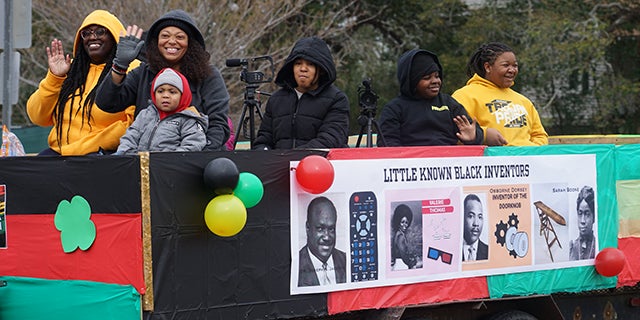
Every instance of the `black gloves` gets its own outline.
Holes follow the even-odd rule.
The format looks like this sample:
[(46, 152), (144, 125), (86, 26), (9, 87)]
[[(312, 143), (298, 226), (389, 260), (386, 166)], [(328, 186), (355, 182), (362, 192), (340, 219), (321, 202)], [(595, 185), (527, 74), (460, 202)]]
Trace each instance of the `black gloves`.
[(144, 41), (132, 35), (126, 36), (121, 36), (119, 42), (117, 46), (116, 54), (112, 64), (120, 70), (127, 70), (131, 62), (136, 59), (141, 49), (144, 44)]

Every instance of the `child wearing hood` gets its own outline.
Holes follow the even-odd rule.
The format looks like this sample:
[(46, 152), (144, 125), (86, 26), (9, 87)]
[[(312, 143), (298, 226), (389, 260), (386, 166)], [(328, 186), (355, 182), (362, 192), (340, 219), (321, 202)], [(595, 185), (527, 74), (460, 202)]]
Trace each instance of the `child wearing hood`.
[(398, 60), (397, 75), (400, 86), (400, 92), (399, 96), (391, 100), (383, 107), (380, 117), (380, 129), (383, 139), (377, 139), (377, 146), (440, 146), (462, 144), (482, 144), (484, 137), (482, 129), (468, 115), (464, 107), (449, 95), (441, 92), (442, 82), (442, 67), (436, 55), (426, 50), (414, 49), (404, 53)]
[(281, 88), (270, 97), (267, 103), (261, 124), (256, 137), (252, 143), (252, 149), (262, 150), (275, 149), (329, 148), (348, 148), (349, 116), (349, 104), (347, 96), (332, 83), (336, 80), (336, 70), (329, 47), (323, 40), (317, 37), (307, 37), (297, 41), (281, 69), (277, 75), (275, 81)]
[[(218, 68), (209, 63), (211, 54), (207, 51), (204, 36), (191, 16), (183, 10), (177, 9), (165, 13), (150, 26), (143, 41), (142, 36), (144, 31), (136, 25), (128, 26), (121, 36), (110, 73), (100, 83), (96, 97), (96, 106), (106, 112), (119, 112), (127, 105), (135, 105), (135, 117), (149, 105), (152, 79), (164, 68), (169, 67), (180, 72), (187, 79), (191, 90), (192, 104), (208, 117), (207, 140), (206, 151), (218, 151), (227, 149), (224, 145), (229, 138), (230, 130), (227, 120), (230, 98), (223, 78)], [(131, 60), (142, 55), (146, 61), (137, 68), (128, 73), (123, 72), (130, 64)]]
[(175, 151), (182, 152), (203, 150), (206, 144), (207, 117), (203, 115), (191, 104), (192, 96), (187, 79), (179, 72), (170, 68), (165, 68), (158, 73), (151, 85), (152, 105), (142, 110), (135, 119), (122, 138), (116, 154), (136, 154), (141, 151)]

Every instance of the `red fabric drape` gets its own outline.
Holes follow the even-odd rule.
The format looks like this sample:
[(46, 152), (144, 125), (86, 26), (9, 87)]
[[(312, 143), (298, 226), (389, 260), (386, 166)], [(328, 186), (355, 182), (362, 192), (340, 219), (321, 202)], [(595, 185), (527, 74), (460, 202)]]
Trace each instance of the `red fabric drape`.
[(626, 286), (634, 286), (640, 278), (640, 238), (630, 237), (618, 239), (618, 248), (624, 252), (626, 259), (626, 264), (621, 272), (618, 276), (618, 280), (617, 287)]
[(60, 233), (54, 225), (54, 214), (13, 214), (6, 216), (7, 249), (0, 249), (0, 275), (63, 280), (85, 280), (117, 284), (129, 284), (135, 287), (140, 294), (144, 294), (145, 290), (143, 274), (141, 214), (92, 214), (91, 219), (96, 226), (96, 238), (91, 247), (85, 251), (78, 249), (70, 253), (64, 253), (60, 238)]

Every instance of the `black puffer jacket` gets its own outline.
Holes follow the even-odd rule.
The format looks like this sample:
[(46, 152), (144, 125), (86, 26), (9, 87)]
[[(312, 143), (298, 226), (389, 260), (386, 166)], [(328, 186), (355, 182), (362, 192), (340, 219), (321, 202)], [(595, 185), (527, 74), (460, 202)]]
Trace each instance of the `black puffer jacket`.
[[(430, 99), (421, 98), (415, 94), (415, 85), (411, 83), (411, 72), (412, 62), (418, 54), (431, 56), (437, 67), (441, 80), (443, 76), (443, 69), (436, 55), (429, 51), (418, 49), (414, 49), (404, 53), (398, 60), (397, 75), (400, 86), (400, 92), (399, 96), (391, 100), (383, 107), (380, 117), (380, 129), (384, 139), (377, 139), (377, 145), (381, 147), (388, 146), (442, 146), (458, 144), (459, 140), (456, 135), (458, 129), (452, 118), (459, 116), (465, 116), (472, 121), (464, 107), (449, 95), (440, 91), (437, 96)], [(484, 137), (482, 128), (476, 124), (476, 139), (472, 141), (463, 141), (464, 144), (482, 144)]]
[[(349, 104), (347, 96), (333, 84), (336, 78), (336, 70), (328, 45), (321, 39), (316, 37), (302, 38), (295, 44), (284, 65), (278, 73), (275, 81), (281, 88), (269, 98), (257, 136), (253, 143), (253, 149), (282, 149), (305, 148), (339, 148), (348, 147), (349, 115)], [(318, 89), (304, 93), (299, 99), (294, 88), (297, 86), (293, 72), (294, 61), (300, 57), (314, 63), (321, 71)]]

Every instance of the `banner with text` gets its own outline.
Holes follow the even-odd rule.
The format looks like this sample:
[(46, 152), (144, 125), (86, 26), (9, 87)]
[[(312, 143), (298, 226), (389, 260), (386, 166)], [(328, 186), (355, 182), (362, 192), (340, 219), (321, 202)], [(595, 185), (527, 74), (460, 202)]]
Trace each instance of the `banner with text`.
[(485, 275), (491, 275), (592, 265), (598, 249), (596, 167), (595, 154), (581, 155), (558, 155), (389, 159), (361, 160), (332, 160), (335, 176), (332, 186), (323, 194), (310, 194), (301, 189), (296, 180), (295, 169), (299, 162), (291, 162), (291, 294), (324, 292), (402, 284)]

